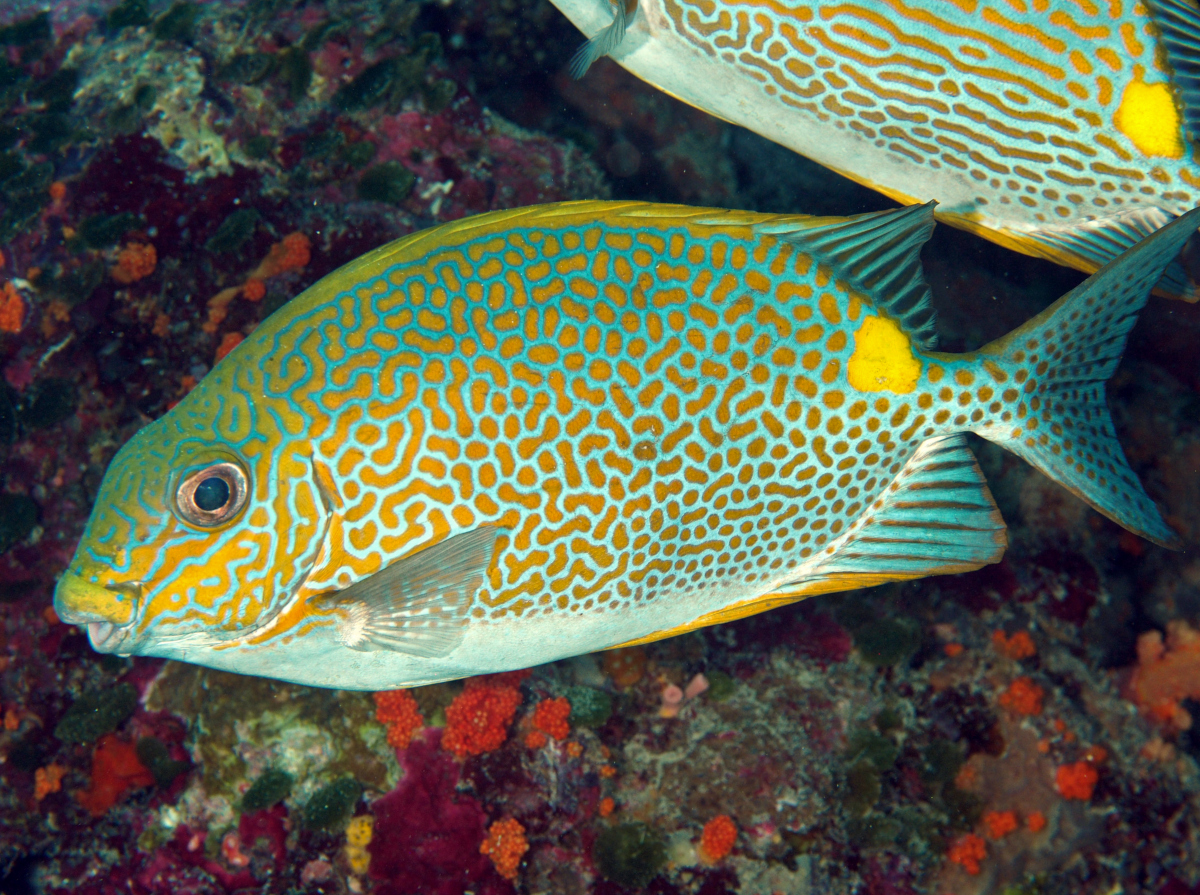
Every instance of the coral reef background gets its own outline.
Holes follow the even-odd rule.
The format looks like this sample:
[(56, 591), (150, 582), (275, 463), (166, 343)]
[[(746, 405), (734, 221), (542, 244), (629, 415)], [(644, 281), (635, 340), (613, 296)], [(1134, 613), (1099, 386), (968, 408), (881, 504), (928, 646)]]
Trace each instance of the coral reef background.
[[(545, 0), (57, 2), (51, 7), (9, 0), (0, 12), (0, 888), (5, 893), (540, 893), (979, 895), (983, 893), (1200, 893), (1200, 361), (1200, 307), (1152, 299), (1109, 394), (1129, 460), (1188, 546), (1171, 554), (1128, 535), (1012, 456), (976, 439), (973, 443), (1011, 532), (1005, 561), (977, 572), (831, 596), (648, 646), (409, 692), (366, 694), (316, 690), (154, 660), (101, 657), (51, 610), (52, 586), (72, 554), (109, 458), (135, 430), (167, 409), (264, 318), (315, 280), (373, 247), (421, 227), (491, 209), (576, 198), (625, 197), (779, 211), (850, 215), (891, 203), (776, 146), (673, 101), (604, 60), (577, 83), (564, 70), (581, 37)], [(970, 349), (1011, 329), (1077, 283), (1080, 276), (940, 227), (924, 254), (945, 350)]]

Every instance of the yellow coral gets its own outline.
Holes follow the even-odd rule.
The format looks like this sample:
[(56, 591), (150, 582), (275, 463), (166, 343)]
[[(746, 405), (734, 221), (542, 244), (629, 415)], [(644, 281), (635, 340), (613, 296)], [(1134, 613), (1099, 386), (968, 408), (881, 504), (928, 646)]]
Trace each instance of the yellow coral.
[(352, 818), (346, 831), (348, 845), (355, 847), (364, 848), (371, 842), (373, 834), (373, 817), (369, 815), (363, 815)]
[(365, 815), (355, 817), (351, 820), (346, 830), (347, 842), (345, 849), (346, 858), (352, 872), (357, 875), (365, 874), (369, 868), (370, 860), (370, 855), (366, 847), (371, 842), (373, 834), (373, 817)]
[(370, 856), (365, 848), (349, 845), (347, 845), (345, 849), (346, 856), (352, 872), (356, 875), (361, 875), (366, 873), (369, 867), (370, 861)]

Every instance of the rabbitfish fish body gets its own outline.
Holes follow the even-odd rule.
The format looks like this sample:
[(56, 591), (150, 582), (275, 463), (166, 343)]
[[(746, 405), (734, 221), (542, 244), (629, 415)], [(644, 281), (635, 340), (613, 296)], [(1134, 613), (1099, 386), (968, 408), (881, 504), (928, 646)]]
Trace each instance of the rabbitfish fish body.
[[(576, 73), (606, 52), (635, 74), (685, 102), (758, 133), (904, 203), (937, 200), (939, 219), (1015, 249), (1090, 272), (1200, 200), (1200, 12), (1189, 0), (1079, 0), (858, 0), (839, 4), (810, 0), (553, 0), (591, 39), (577, 58)], [(1199, 265), (1171, 265), (1158, 291), (1195, 302)]]
[(321, 686), (378, 690), (516, 668), (722, 622), (818, 593), (979, 567), (1000, 558), (1005, 528), (961, 433), (971, 430), (1018, 453), (1128, 528), (1162, 544), (1176, 540), (1126, 464), (1109, 419), (1103, 392), (1149, 289), (1197, 226), (1194, 212), (1157, 232), (1016, 332), (970, 355), (933, 353), (933, 323), (918, 255), (934, 224), (930, 205), (850, 218), (810, 218), (631, 203), (582, 202), (497, 212), (436, 227), (382, 247), (326, 277), (267, 319), (170, 412), (141, 431), (113, 458), (76, 556), (57, 587), (55, 606), (63, 620), (85, 626), (99, 651), (159, 656)]

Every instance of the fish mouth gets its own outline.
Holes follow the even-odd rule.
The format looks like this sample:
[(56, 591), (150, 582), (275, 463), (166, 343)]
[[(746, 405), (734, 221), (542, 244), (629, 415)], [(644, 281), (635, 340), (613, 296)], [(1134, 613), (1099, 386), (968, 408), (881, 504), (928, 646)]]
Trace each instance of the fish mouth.
[(141, 583), (117, 584), (106, 586), (92, 582), (73, 572), (66, 572), (60, 579), (56, 588), (54, 600), (55, 611), (62, 621), (86, 628), (93, 647), (99, 652), (116, 652), (131, 633), (137, 610), (138, 598), (141, 592)]
[(86, 625), (89, 638), (93, 648), (98, 652), (111, 653), (121, 652), (119, 647), (127, 638), (130, 626), (118, 627), (108, 622), (91, 622)]

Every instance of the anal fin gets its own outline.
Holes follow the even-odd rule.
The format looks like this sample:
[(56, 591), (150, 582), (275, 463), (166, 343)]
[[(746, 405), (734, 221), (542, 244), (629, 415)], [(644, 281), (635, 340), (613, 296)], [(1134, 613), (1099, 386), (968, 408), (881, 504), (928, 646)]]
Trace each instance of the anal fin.
[(969, 571), (1000, 560), (1007, 545), (1006, 526), (962, 433), (930, 438), (922, 443), (885, 493), (844, 533), (796, 570), (795, 579), (762, 595), (709, 612), (684, 625), (651, 634), (619, 646), (639, 645), (714, 624), (722, 624), (821, 594), (879, 585), (887, 582)]
[(464, 637), (473, 596), (483, 583), (500, 529), (493, 526), (483, 526), (453, 536), (401, 559), (345, 589), (322, 597), (320, 602), (338, 611), (338, 637), (349, 648), (365, 651), (385, 649), (423, 658), (444, 658), (458, 646)]
[(891, 485), (845, 533), (800, 567), (801, 575), (763, 600), (786, 594), (805, 596), (921, 577), (970, 571), (1000, 559), (1007, 545), (1006, 526), (962, 434), (933, 437), (922, 443)]
[[(1154, 206), (1148, 206), (1128, 211), (1121, 215), (1078, 224), (1070, 228), (1037, 230), (1028, 235), (1037, 245), (1037, 251), (1051, 260), (1092, 272), (1107, 264), (1178, 216)], [(1154, 289), (1157, 293), (1195, 303), (1200, 296), (1194, 273), (1177, 260), (1169, 264)]]

